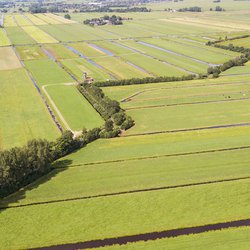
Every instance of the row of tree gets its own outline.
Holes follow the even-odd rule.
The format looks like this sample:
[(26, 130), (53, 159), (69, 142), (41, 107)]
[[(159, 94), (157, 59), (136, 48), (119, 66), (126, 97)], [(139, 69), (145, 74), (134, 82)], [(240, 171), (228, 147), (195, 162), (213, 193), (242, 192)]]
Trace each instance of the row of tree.
[[(113, 137), (117, 136), (120, 132), (120, 130), (126, 130), (130, 128), (134, 125), (134, 123), (133, 119), (129, 116), (127, 116), (125, 112), (121, 108), (119, 102), (112, 100), (106, 96), (104, 94), (102, 90), (102, 89), (97, 86), (88, 84), (89, 83), (84, 83), (80, 85), (78, 85), (78, 89), (83, 96), (88, 100), (95, 109), (103, 118), (106, 122), (111, 123), (112, 121), (113, 125), (112, 132), (109, 130), (101, 131), (104, 133), (101, 133), (101, 137)], [(105, 133), (108, 132), (110, 133)]]
[(139, 84), (155, 83), (164, 82), (182, 81), (187, 80), (192, 80), (196, 78), (196, 75), (184, 75), (186, 76), (177, 77), (173, 76), (173, 77), (166, 76), (156, 77), (136, 78), (127, 79), (117, 80), (111, 80), (102, 82), (98, 82), (94, 83), (94, 85), (99, 87), (114, 86), (132, 85)]
[(182, 12), (201, 12), (202, 11), (201, 7), (193, 6), (195, 7), (183, 8), (182, 8), (177, 11)]

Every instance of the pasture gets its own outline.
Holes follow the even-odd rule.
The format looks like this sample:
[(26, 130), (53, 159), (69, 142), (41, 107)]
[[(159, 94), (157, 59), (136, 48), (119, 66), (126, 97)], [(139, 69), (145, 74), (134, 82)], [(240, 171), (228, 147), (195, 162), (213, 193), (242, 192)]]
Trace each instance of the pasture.
[(25, 32), (29, 35), (38, 43), (57, 43), (58, 41), (48, 34), (43, 31), (39, 28), (35, 26), (24, 26), (23, 28)]
[(35, 44), (35, 41), (21, 28), (17, 26), (15, 27), (7, 27), (6, 30), (7, 34), (13, 45), (20, 45), (31, 44)]
[(86, 72), (88, 76), (89, 76), (95, 79), (95, 81), (106, 81), (106, 80), (111, 78), (111, 76), (103, 69), (94, 65), (88, 61), (84, 59), (80, 58), (76, 58), (74, 59), (62, 60), (61, 62), (64, 67), (72, 74), (76, 77), (79, 82), (83, 81), (83, 76), (84, 72)]
[(22, 61), (23, 60), (27, 60), (44, 59), (48, 57), (46, 55), (39, 46), (33, 45), (35, 46), (17, 46), (16, 49)]
[(26, 61), (25, 64), (27, 68), (32, 74), (40, 86), (52, 84), (63, 83), (72, 83), (73, 81), (71, 77), (54, 62), (52, 60), (48, 59), (44, 59), (42, 60), (36, 60)]
[[(121, 131), (119, 138), (99, 139), (70, 154), (59, 159), (51, 165), (52, 171), (15, 193), (0, 200), (0, 226), (0, 249), (25, 249), (163, 231), (250, 218), (249, 190), (250, 116), (250, 80), (249, 62), (240, 67), (234, 67), (224, 72), (217, 78), (208, 77), (187, 81), (166, 82), (106, 87), (101, 88), (105, 95), (119, 102), (121, 107), (136, 123), (131, 129)], [(43, 138), (54, 141), (60, 134), (39, 93), (39, 89), (64, 130), (71, 130), (76, 137), (84, 127), (90, 129), (103, 126), (105, 121), (77, 89), (77, 83), (82, 82), (84, 72), (95, 81), (101, 81), (162, 76), (176, 76), (205, 74), (208, 67), (218, 65), (239, 56), (239, 53), (204, 45), (209, 41), (234, 37), (250, 33), (249, 10), (237, 11), (189, 13), (158, 11), (173, 6), (198, 5), (194, 0), (176, 2), (148, 3), (142, 6), (152, 7), (153, 11), (145, 13), (111, 13), (131, 19), (123, 21), (123, 25), (107, 25), (91, 27), (83, 24), (84, 19), (103, 16), (110, 13), (70, 13), (72, 20), (64, 19), (65, 13), (57, 14), (46, 13), (42, 14), (18, 13), (5, 15), (7, 37), (2, 29), (0, 36), (0, 88), (2, 95), (0, 102), (0, 150), (22, 145), (30, 139)], [(118, 249), (124, 250), (139, 249), (205, 249), (245, 249), (248, 243), (249, 228), (240, 227), (193, 235), (102, 248), (107, 250)], [(248, 38), (226, 41), (239, 46), (248, 46)], [(246, 4), (228, 0), (219, 4), (228, 8)], [(207, 9), (217, 4), (202, 1), (202, 8)], [(34, 86), (35, 81), (40, 89)]]
[(103, 121), (99, 114), (98, 114), (88, 102), (79, 92), (76, 88), (76, 86), (70, 85), (50, 85), (45, 88), (47, 93), (52, 99), (72, 130), (79, 131), (83, 129), (83, 127), (90, 129), (101, 126), (103, 123)]
[(20, 146), (27, 142), (29, 139), (38, 138), (47, 138), (48, 140), (52, 140), (59, 136), (59, 131), (56, 127), (51, 118), (37, 91), (33, 85), (24, 69), (16, 69), (14, 70), (9, 70), (1, 71), (1, 83), (0, 87), (1, 91), (0, 106), (0, 121), (1, 125), (0, 136), (0, 150), (10, 148), (14, 146)]
[(61, 243), (68, 243), (143, 233), (184, 227), (201, 225), (239, 219), (248, 218), (250, 209), (248, 200), (249, 180), (222, 183), (185, 188), (181, 190), (177, 189), (156, 191), (101, 198), (89, 200), (68, 201), (50, 204), (44, 204), (13, 209), (7, 209), (1, 212), (0, 221), (1, 225), (5, 225), (4, 230), (1, 227), (0, 241), (1, 246), (5, 246), (15, 248), (29, 248), (39, 246), (55, 245)]
[(1, 28), (0, 29), (0, 46), (6, 46), (10, 45), (10, 42), (5, 31)]

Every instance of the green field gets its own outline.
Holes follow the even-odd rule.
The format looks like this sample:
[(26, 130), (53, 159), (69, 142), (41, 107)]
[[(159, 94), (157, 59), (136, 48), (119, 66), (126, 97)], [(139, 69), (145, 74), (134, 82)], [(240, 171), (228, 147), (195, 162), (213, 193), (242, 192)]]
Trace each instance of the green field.
[[(186, 105), (179, 105), (181, 106), (147, 108), (128, 110), (127, 113), (134, 118), (136, 125), (125, 134), (149, 133), (151, 132), (168, 131), (186, 129), (198, 128), (223, 125), (243, 123), (248, 123), (250, 118), (249, 114), (249, 110), (248, 106), (250, 102), (249, 100), (241, 100), (239, 101), (226, 102), (216, 103), (210, 103)], [(203, 116), (205, 112), (206, 116)]]
[(22, 61), (23, 60), (27, 60), (44, 59), (48, 57), (46, 55), (39, 46), (17, 46), (16, 49)]
[(249, 180), (191, 187), (179, 190), (179, 189), (166, 190), (124, 195), (88, 200), (82, 200), (32, 206), (1, 211), (0, 224), (6, 226), (0, 230), (0, 241), (1, 247), (14, 248), (27, 248), (75, 242), (112, 237), (128, 235), (185, 227), (195, 226), (233, 220), (249, 218), (249, 213), (250, 209), (248, 201)]
[(72, 78), (54, 62), (53, 61), (48, 59), (43, 59), (45, 60), (36, 60), (26, 61), (25, 64), (27, 68), (33, 75), (40, 86), (45, 85), (61, 83), (70, 83), (74, 82)]
[[(109, 126), (95, 109), (106, 109), (108, 114), (117, 108), (117, 103), (109, 101), (106, 97), (118, 101), (123, 112), (134, 120), (134, 126), (127, 130), (122, 130), (117, 138), (100, 138), (86, 145), (82, 137), (73, 145), (85, 145), (52, 163), (50, 172), (12, 194), (0, 200), (0, 250), (12, 250), (36, 248), (103, 239), (135, 235), (246, 219), (250, 219), (250, 171), (250, 63), (229, 69), (219, 75), (206, 75), (208, 67), (217, 66), (242, 55), (236, 52), (205, 45), (209, 41), (222, 40), (222, 44), (249, 47), (249, 38), (229, 40), (237, 37), (250, 34), (249, 2), (226, 0), (220, 2), (200, 0), (181, 1), (139, 2), (130, 7), (151, 7), (151, 12), (128, 12), (124, 13), (108, 12), (85, 12), (81, 2), (57, 3), (61, 13), (45, 13), (31, 14), (29, 8), (32, 3), (16, 3), (4, 17), (4, 27), (0, 32), (0, 150), (24, 145), (30, 139), (38, 138), (55, 141), (61, 134), (52, 117), (59, 123), (62, 129), (71, 131), (76, 139), (84, 127), (88, 130), (99, 127), (108, 131)], [(205, 250), (248, 249), (250, 233), (249, 227), (237, 227), (218, 231), (111, 246), (102, 248), (109, 250), (145, 250)], [(94, 87), (91, 91), (104, 101), (91, 105), (77, 89), (77, 84), (92, 78), (94, 83), (107, 81), (103, 86), (130, 83), (134, 85), (101, 87), (105, 96)], [(116, 15), (126, 18), (121, 25), (84, 25), (83, 20), (102, 17)], [(149, 83), (150, 78), (139, 81), (119, 81), (124, 79), (154, 77), (171, 76), (174, 82)], [(55, 147), (58, 152), (73, 147), (66, 134), (53, 147), (53, 157)], [(179, 7), (201, 6), (203, 12), (178, 12)], [(71, 21), (65, 18), (67, 3), (71, 5), (70, 13)], [(194, 80), (174, 81), (190, 74)], [(40, 5), (51, 10), (53, 3), (45, 2)], [(7, 172), (1, 166), (0, 177), (5, 178)], [(227, 11), (214, 11), (215, 6), (222, 6)], [(111, 120), (117, 122), (117, 117), (109, 116)], [(86, 137), (95, 137), (90, 131)], [(108, 80), (120, 80), (115, 83)], [(85, 72), (89, 78), (84, 78)]]
[(78, 91), (75, 86), (68, 85), (50, 85), (45, 88), (49, 95), (53, 100), (65, 119), (68, 123), (71, 129), (79, 131), (84, 127), (88, 129), (92, 129), (92, 128), (101, 126), (103, 123), (103, 121), (99, 114), (97, 113), (84, 97)]
[(1, 91), (0, 112), (0, 121), (1, 125), (0, 136), (0, 149), (4, 149), (16, 146), (20, 146), (27, 142), (29, 139), (38, 138), (45, 138), (51, 140), (59, 136), (59, 132), (52, 120), (41, 98), (33, 85), (24, 69), (17, 69), (19, 70), (1, 71), (1, 83), (0, 87)]
[(24, 32), (22, 28), (18, 27), (7, 27), (6, 30), (7, 34), (10, 39), (12, 43), (12, 44), (17, 45), (32, 44), (36, 43), (35, 42), (28, 34)]
[(66, 24), (62, 25), (54, 25), (38, 26), (42, 29), (49, 34), (54, 37), (59, 41), (65, 42), (72, 41), (77, 41), (94, 40), (99, 38), (95, 33), (94, 35), (94, 31), (92, 28), (84, 26), (80, 24)]
[(2, 29), (0, 29), (0, 46), (6, 46), (10, 45), (10, 42), (4, 30)]
[(77, 58), (79, 56), (77, 55), (65, 47), (64, 45), (60, 44), (46, 44), (43, 46), (56, 60), (67, 59)]
[(128, 41), (123, 41), (118, 44), (122, 44), (132, 49), (135, 49), (142, 53), (147, 54), (153, 57), (158, 59), (172, 64), (183, 69), (188, 70), (195, 73), (199, 73), (206, 72), (207, 68), (207, 65), (190, 59), (191, 58), (186, 58), (180, 55), (176, 54), (165, 53), (162, 51), (151, 47), (145, 46), (135, 41), (130, 40)]
[(93, 61), (100, 65), (110, 73), (116, 77), (114, 78), (123, 79), (137, 77), (137, 78), (141, 78), (146, 77), (151, 75), (146, 72), (141, 70), (119, 59), (114, 57), (107, 56), (105, 57), (94, 58)]
[(94, 65), (93, 65), (86, 60), (81, 58), (77, 58), (73, 59), (63, 60), (61, 62), (64, 67), (66, 67), (69, 72), (70, 72), (76, 77), (78, 81), (83, 81), (83, 73), (86, 72), (88, 76), (89, 76), (95, 79), (95, 81), (106, 81), (106, 80), (111, 78), (111, 77), (105, 70), (101, 69)]

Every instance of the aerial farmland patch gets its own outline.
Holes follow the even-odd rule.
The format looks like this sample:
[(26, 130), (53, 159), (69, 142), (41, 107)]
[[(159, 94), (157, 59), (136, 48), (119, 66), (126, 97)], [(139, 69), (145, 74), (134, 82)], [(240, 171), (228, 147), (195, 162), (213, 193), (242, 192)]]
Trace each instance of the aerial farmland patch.
[(0, 4), (0, 250), (43, 249), (166, 250), (178, 250), (183, 249), (202, 250), (249, 249), (250, 219), (249, 195), (250, 181), (250, 8), (248, 1), (220, 0), (213, 1), (191, 0), (159, 1), (51, 1), (13, 2), (2, 0)]

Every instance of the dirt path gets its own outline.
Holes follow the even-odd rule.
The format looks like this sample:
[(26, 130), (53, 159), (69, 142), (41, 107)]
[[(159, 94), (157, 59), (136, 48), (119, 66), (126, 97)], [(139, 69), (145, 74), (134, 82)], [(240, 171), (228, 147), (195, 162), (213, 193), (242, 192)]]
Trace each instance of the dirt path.
[(154, 232), (134, 235), (128, 236), (123, 236), (115, 238), (109, 238), (98, 240), (87, 241), (83, 242), (75, 243), (60, 245), (45, 247), (37, 248), (33, 248), (33, 250), (65, 250), (65, 249), (69, 250), (84, 249), (97, 248), (106, 246), (117, 245), (121, 245), (135, 242), (153, 240), (182, 236), (183, 235), (198, 234), (210, 231), (215, 231), (229, 228), (233, 228), (245, 226), (250, 226), (250, 219), (245, 219), (243, 220), (239, 220), (205, 225), (193, 227), (189, 227), (177, 229), (167, 230), (159, 232)]

